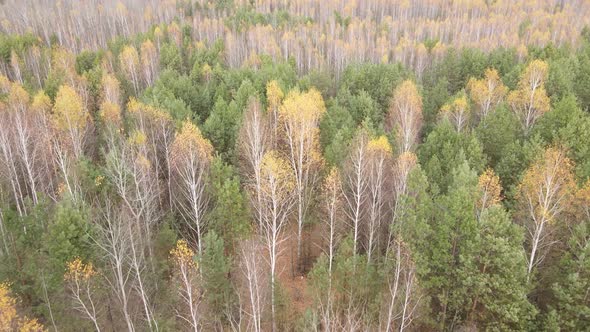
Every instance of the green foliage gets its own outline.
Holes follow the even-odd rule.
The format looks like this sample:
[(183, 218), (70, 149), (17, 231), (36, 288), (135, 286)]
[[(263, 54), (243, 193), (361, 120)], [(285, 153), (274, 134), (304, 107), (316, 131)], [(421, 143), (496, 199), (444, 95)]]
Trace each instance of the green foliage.
[(379, 108), (384, 112), (388, 109), (389, 103), (395, 87), (405, 79), (409, 78), (409, 74), (407, 70), (403, 68), (400, 64), (360, 64), (347, 67), (342, 75), (340, 83), (340, 87), (347, 87), (352, 94), (360, 93), (360, 91), (366, 91), (377, 103)]
[(208, 215), (209, 225), (210, 229), (220, 236), (226, 245), (229, 252), (233, 252), (235, 246), (240, 238), (248, 234), (250, 229), (250, 221), (248, 217), (249, 213), (246, 200), (241, 190), (239, 178), (235, 170), (232, 166), (225, 163), (219, 158), (215, 158), (212, 163), (210, 174), (210, 189), (212, 197), (212, 208)]
[(219, 98), (215, 104), (211, 113), (203, 125), (203, 132), (205, 137), (209, 139), (217, 151), (220, 153), (224, 160), (231, 160), (234, 156), (234, 150), (241, 120), (242, 114), (242, 110), (234, 100), (228, 105), (223, 99)]
[(481, 121), (475, 129), (475, 133), (482, 146), (483, 150), (489, 161), (489, 164), (492, 168), (496, 166), (502, 157), (506, 154), (505, 151), (510, 144), (516, 141), (520, 138), (521, 126), (514, 114), (505, 106), (500, 106), (497, 110)]
[(213, 231), (209, 231), (205, 236), (203, 240), (204, 246), (204, 250), (203, 255), (199, 259), (200, 268), (202, 272), (203, 285), (205, 294), (205, 299), (208, 308), (215, 320), (221, 320), (224, 313), (224, 309), (228, 308), (232, 289), (228, 277), (230, 269), (230, 258), (225, 255), (224, 241)]
[(566, 251), (559, 265), (560, 276), (556, 282), (552, 285), (551, 290), (553, 292), (554, 300), (550, 302), (549, 307), (551, 308), (550, 315), (563, 330), (570, 331), (581, 331), (588, 327), (590, 323), (590, 300), (587, 295), (588, 289), (590, 289), (590, 243), (588, 239), (590, 235), (590, 227), (587, 220), (573, 227), (572, 236), (567, 244)]
[(333, 100), (329, 104), (327, 111), (320, 124), (320, 143), (324, 151), (324, 156), (328, 163), (335, 165), (341, 164), (344, 160), (348, 151), (347, 146), (354, 136), (356, 127), (356, 123), (348, 110), (339, 104), (337, 100)]
[(419, 147), (418, 154), (421, 165), (422, 164), (432, 186), (436, 185), (440, 191), (444, 193), (450, 184), (452, 180), (448, 175), (456, 167), (467, 161), (470, 167), (478, 173), (481, 172), (486, 164), (485, 156), (481, 145), (476, 136), (471, 133), (458, 133), (448, 121), (443, 120), (427, 137), (424, 143)]

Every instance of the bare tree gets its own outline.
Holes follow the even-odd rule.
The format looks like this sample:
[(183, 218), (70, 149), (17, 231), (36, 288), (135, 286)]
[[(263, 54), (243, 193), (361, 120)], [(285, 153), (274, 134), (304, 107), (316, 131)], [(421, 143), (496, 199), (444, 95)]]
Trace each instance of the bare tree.
[(280, 245), (284, 241), (283, 232), (289, 216), (294, 204), (294, 192), (295, 184), (292, 175), (292, 171), (287, 161), (280, 157), (276, 151), (266, 152), (263, 158), (261, 165), (261, 176), (262, 180), (261, 191), (261, 205), (259, 209), (261, 216), (262, 222), (260, 226), (260, 232), (265, 242), (270, 268), (271, 300), (271, 314), (273, 331), (277, 331), (276, 320), (276, 305), (277, 259), (280, 252)]
[(92, 282), (97, 273), (92, 264), (93, 263), (84, 263), (78, 258), (77, 258), (67, 263), (67, 269), (64, 278), (70, 290), (71, 296), (75, 304), (74, 308), (84, 314), (87, 318), (91, 320), (97, 332), (101, 330), (98, 323), (98, 311), (96, 305), (95, 305), (93, 284)]
[(192, 330), (196, 332), (200, 330), (202, 319), (199, 306), (202, 300), (202, 291), (198, 286), (198, 271), (194, 253), (189, 247), (186, 241), (180, 239), (171, 252), (171, 258), (176, 266), (175, 276), (178, 281), (178, 290), (181, 300), (188, 310), (188, 317), (184, 314), (182, 310), (176, 309), (177, 317), (186, 322), (190, 326)]
[(259, 225), (262, 223), (260, 207), (262, 206), (261, 200), (262, 190), (262, 185), (261, 166), (263, 157), (268, 148), (268, 122), (265, 116), (261, 111), (260, 103), (256, 99), (251, 99), (245, 114), (240, 132), (239, 147), (241, 156), (246, 164), (244, 173), (249, 174), (246, 178), (251, 182), (251, 186), (255, 194), (250, 196), (255, 199), (252, 204), (254, 207), (255, 219)]
[(198, 252), (200, 257), (203, 251), (202, 246), (202, 239), (206, 225), (204, 216), (207, 207), (208, 199), (205, 188), (209, 165), (212, 158), (212, 154), (213, 148), (209, 141), (202, 137), (200, 130), (195, 125), (188, 121), (186, 121), (172, 144), (171, 153), (171, 162), (173, 183), (175, 184), (174, 197), (174, 205), (185, 219), (187, 227), (195, 234)]
[(243, 309), (248, 319), (246, 330), (249, 331), (259, 332), (263, 331), (262, 323), (266, 308), (268, 304), (268, 271), (262, 255), (260, 253), (264, 251), (265, 246), (256, 239), (246, 240), (241, 244), (239, 253), (240, 255), (240, 268), (243, 278), (243, 284), (242, 288), (245, 288), (245, 296), (247, 303), (243, 304)]
[(344, 172), (343, 188), (345, 195), (346, 205), (345, 212), (353, 230), (353, 248), (354, 254), (357, 254), (357, 250), (359, 239), (362, 220), (364, 219), (365, 213), (363, 207), (367, 198), (368, 182), (367, 171), (367, 165), (368, 161), (367, 154), (368, 135), (364, 129), (361, 129), (357, 135), (354, 141), (344, 168)]

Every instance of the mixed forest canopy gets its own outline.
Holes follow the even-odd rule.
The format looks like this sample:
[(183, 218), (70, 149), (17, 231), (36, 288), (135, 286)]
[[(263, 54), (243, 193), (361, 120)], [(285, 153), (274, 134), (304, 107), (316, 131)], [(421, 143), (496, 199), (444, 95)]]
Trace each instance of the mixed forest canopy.
[(490, 331), (585, 331), (590, 325), (590, 13), (589, 1), (380, 1), (192, 1), (4, 0), (0, 6), (0, 331)]

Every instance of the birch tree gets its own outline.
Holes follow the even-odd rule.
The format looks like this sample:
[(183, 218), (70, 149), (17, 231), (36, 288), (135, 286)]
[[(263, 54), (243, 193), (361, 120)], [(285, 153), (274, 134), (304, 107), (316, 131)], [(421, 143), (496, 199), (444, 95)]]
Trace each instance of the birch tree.
[(301, 263), (302, 235), (303, 228), (308, 208), (315, 191), (322, 163), (322, 159), (319, 150), (319, 122), (326, 111), (324, 103), (320, 93), (313, 89), (305, 93), (294, 91), (290, 92), (279, 109), (279, 115), (284, 131), (284, 139), (290, 164), (294, 175), (297, 213), (297, 260), (299, 268)]
[(417, 143), (422, 124), (422, 100), (414, 83), (406, 79), (395, 89), (389, 110), (389, 118), (397, 137), (398, 150), (400, 153), (410, 151), (414, 148)]
[(388, 202), (391, 198), (390, 186), (388, 174), (392, 166), (392, 152), (391, 147), (385, 136), (381, 136), (371, 140), (367, 144), (367, 179), (368, 183), (367, 190), (367, 203), (368, 217), (366, 225), (366, 245), (367, 263), (371, 263), (373, 257), (373, 253), (379, 249), (382, 239), (384, 220), (389, 216), (388, 211), (389, 206)]
[(498, 104), (502, 102), (507, 92), (507, 88), (502, 82), (496, 69), (489, 68), (485, 70), (484, 79), (476, 79), (472, 78), (468, 81), (467, 86), (471, 99), (474, 103), (476, 105), (480, 120), (482, 120), (488, 116), (495, 108)]
[(344, 168), (343, 181), (344, 195), (346, 203), (345, 211), (350, 225), (353, 231), (353, 254), (357, 254), (357, 251), (362, 223), (365, 217), (365, 212), (364, 207), (367, 197), (368, 185), (368, 170), (367, 145), (369, 140), (368, 135), (364, 129), (361, 129), (355, 138)]
[(212, 158), (213, 148), (210, 142), (203, 137), (199, 129), (189, 121), (185, 121), (180, 131), (176, 136), (171, 148), (171, 159), (172, 177), (175, 190), (173, 191), (174, 206), (185, 220), (185, 224), (195, 237), (197, 245), (197, 254), (202, 255), (202, 239), (206, 227), (205, 212), (207, 208), (208, 198), (205, 188), (207, 181), (207, 176), (210, 163)]
[(573, 164), (564, 151), (557, 147), (549, 147), (544, 153), (525, 173), (518, 192), (518, 199), (525, 218), (526, 235), (528, 255), (527, 276), (528, 280), (534, 268), (542, 262), (551, 246), (555, 243), (552, 234), (559, 216), (568, 205), (575, 186), (573, 175)]
[(281, 250), (280, 246), (285, 239), (283, 236), (284, 230), (295, 201), (295, 196), (294, 191), (296, 187), (293, 172), (290, 168), (289, 162), (279, 156), (276, 151), (270, 151), (264, 155), (261, 166), (262, 185), (261, 198), (261, 204), (260, 208), (262, 220), (260, 232), (265, 242), (268, 260), (270, 267), (271, 301), (271, 318), (273, 331), (277, 331), (276, 320), (276, 293), (277, 271), (277, 259)]
[(196, 332), (200, 330), (203, 318), (200, 312), (199, 306), (202, 301), (202, 293), (198, 286), (198, 270), (194, 252), (189, 247), (186, 241), (179, 240), (169, 254), (175, 266), (174, 276), (178, 283), (178, 291), (180, 298), (186, 310), (175, 309), (177, 313), (177, 317), (189, 325), (191, 330)]
[(265, 115), (261, 110), (258, 101), (251, 100), (244, 116), (240, 133), (239, 146), (241, 158), (245, 161), (245, 172), (252, 188), (255, 194), (250, 196), (255, 199), (253, 203), (254, 208), (255, 218), (259, 225), (262, 223), (260, 211), (261, 204), (262, 186), (261, 166), (263, 157), (269, 147), (269, 141), (268, 137), (269, 133), (268, 121)]
[(548, 74), (548, 64), (541, 60), (533, 60), (526, 68), (520, 78), (518, 85), (517, 90), (511, 92), (508, 96), (508, 101), (513, 111), (520, 121), (525, 134), (527, 134), (540, 116), (549, 111), (550, 105), (550, 101), (547, 95), (544, 84)]
[(74, 309), (81, 312), (88, 319), (92, 322), (96, 331), (100, 332), (101, 330), (98, 321), (98, 313), (97, 304), (95, 304), (95, 299), (93, 280), (97, 273), (92, 263), (84, 263), (78, 258), (77, 258), (67, 263), (66, 268), (66, 274), (63, 276), (70, 291), (71, 297), (75, 304)]

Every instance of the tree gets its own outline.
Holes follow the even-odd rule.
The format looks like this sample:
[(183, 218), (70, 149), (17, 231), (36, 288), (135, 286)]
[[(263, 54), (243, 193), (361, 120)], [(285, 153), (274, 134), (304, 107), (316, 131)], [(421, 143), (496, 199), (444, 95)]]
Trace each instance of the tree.
[(529, 64), (521, 75), (517, 90), (511, 92), (508, 96), (508, 102), (511, 106), (513, 111), (520, 120), (523, 129), (526, 135), (540, 116), (549, 111), (550, 103), (549, 98), (545, 90), (544, 84), (547, 77), (548, 69), (547, 63), (541, 60), (534, 60)]
[[(189, 325), (191, 330), (195, 331), (199, 331), (202, 325), (202, 316), (199, 307), (202, 301), (202, 292), (197, 284), (198, 278), (198, 270), (194, 252), (189, 247), (186, 241), (180, 239), (171, 251), (170, 255), (175, 267), (175, 277), (179, 285), (178, 289), (180, 298), (185, 308), (184, 310), (177, 310), (177, 317)], [(187, 317), (185, 311), (189, 311)]]
[(264, 244), (255, 239), (251, 240), (245, 240), (240, 246), (240, 270), (243, 277), (243, 286), (245, 294), (245, 304), (240, 303), (240, 311), (244, 312), (248, 318), (248, 324), (254, 332), (259, 332), (263, 331), (262, 322), (265, 312), (266, 305), (268, 301), (268, 290), (267, 286), (268, 282), (268, 272), (264, 266), (264, 257), (258, 253), (264, 250)]
[(388, 271), (386, 279), (387, 287), (385, 294), (384, 312), (380, 322), (381, 329), (384, 331), (403, 331), (410, 326), (413, 320), (420, 301), (420, 294), (416, 294), (418, 290), (418, 281), (415, 264), (407, 247), (399, 238), (391, 249), (394, 253), (387, 255), (390, 260), (386, 262)]
[(441, 109), (442, 116), (448, 118), (449, 120), (454, 126), (457, 132), (461, 133), (464, 128), (468, 125), (470, 118), (470, 109), (469, 105), (465, 96), (464, 95), (454, 99), (451, 103), (445, 104)]
[(324, 179), (322, 194), (324, 205), (324, 211), (326, 215), (325, 222), (326, 233), (325, 238), (327, 242), (328, 273), (332, 274), (332, 266), (336, 250), (343, 234), (343, 215), (342, 210), (344, 201), (343, 200), (342, 183), (340, 171), (336, 167), (332, 167), (325, 180)]
[(365, 215), (365, 211), (363, 208), (367, 198), (368, 182), (368, 170), (367, 145), (369, 140), (368, 135), (364, 129), (360, 129), (354, 141), (344, 168), (343, 175), (344, 177), (343, 182), (344, 196), (347, 204), (345, 210), (346, 215), (353, 230), (353, 253), (357, 254), (357, 249), (358, 245), (362, 221)]
[(81, 97), (71, 86), (64, 85), (59, 88), (53, 108), (53, 123), (60, 137), (61, 145), (64, 145), (63, 149), (71, 149), (74, 158), (78, 159), (82, 156), (85, 137), (90, 124), (90, 116), (85, 108)]
[(262, 189), (262, 176), (261, 172), (262, 160), (269, 147), (268, 138), (269, 133), (268, 120), (261, 111), (258, 103), (255, 102), (250, 104), (245, 114), (240, 131), (240, 155), (244, 162), (242, 164), (245, 169), (243, 173), (248, 175), (247, 180), (249, 185), (255, 194), (250, 196), (253, 200), (255, 219), (260, 226), (262, 223), (262, 218), (260, 212)]
[(470, 97), (477, 107), (480, 121), (481, 120), (485, 119), (503, 100), (507, 92), (507, 88), (500, 79), (497, 69), (489, 68), (485, 70), (484, 79), (478, 79), (472, 78), (468, 81), (467, 88), (470, 94)]
[(208, 201), (207, 193), (205, 189), (208, 173), (209, 166), (212, 158), (213, 148), (210, 142), (203, 137), (199, 129), (189, 121), (185, 121), (180, 131), (176, 136), (172, 144), (171, 151), (171, 159), (172, 179), (176, 189), (173, 192), (174, 204), (175, 208), (180, 212), (185, 221), (185, 224), (195, 237), (197, 245), (197, 252), (200, 257), (203, 253), (203, 247), (202, 242), (205, 231), (206, 222), (204, 217)]
[(36, 319), (29, 319), (25, 317), (22, 317), (18, 314), (16, 305), (17, 303), (17, 299), (13, 297), (8, 284), (3, 282), (4, 283), (0, 283), (0, 326), (2, 330), (7, 332), (16, 330), (26, 332), (43, 332), (47, 331), (42, 325), (38, 323)]
[(317, 90), (313, 89), (305, 93), (294, 91), (290, 92), (279, 109), (279, 115), (284, 131), (284, 138), (289, 162), (294, 175), (297, 212), (297, 223), (298, 227), (297, 238), (297, 258), (298, 266), (301, 267), (302, 232), (309, 204), (313, 197), (323, 161), (319, 149), (319, 123), (326, 110), (321, 94)]
[(141, 65), (144, 79), (146, 86), (151, 87), (156, 78), (158, 73), (158, 56), (156, 48), (152, 42), (152, 41), (148, 39), (144, 42), (141, 45), (140, 51), (141, 55)]
[(482, 212), (486, 209), (492, 206), (499, 204), (502, 198), (501, 193), (502, 189), (499, 177), (496, 175), (492, 169), (487, 169), (479, 176), (478, 183), (478, 189), (480, 193), (480, 199), (477, 203), (477, 214), (478, 218), (480, 217)]
[(276, 148), (276, 144), (278, 139), (279, 119), (279, 109), (281, 104), (284, 97), (284, 94), (279, 84), (276, 80), (272, 80), (267, 83), (266, 88), (266, 95), (268, 107), (267, 112), (270, 116), (271, 120), (270, 124), (270, 128), (273, 130), (272, 133), (273, 134), (270, 140), (273, 148)]
[(262, 222), (260, 226), (260, 232), (265, 242), (270, 268), (271, 300), (272, 325), (275, 332), (277, 330), (276, 323), (276, 288), (277, 258), (280, 252), (280, 244), (284, 241), (283, 232), (294, 204), (295, 204), (295, 196), (294, 191), (296, 187), (293, 173), (288, 162), (284, 159), (280, 157), (276, 151), (270, 151), (265, 154), (260, 165), (261, 169), (261, 205), (256, 207), (259, 211)]
[(227, 308), (230, 307), (231, 286), (228, 277), (230, 270), (230, 266), (229, 257), (224, 255), (224, 241), (213, 231), (209, 231), (204, 238), (204, 249), (203, 256), (199, 258), (201, 263), (202, 277), (203, 299), (215, 323), (216, 328), (223, 327), (222, 320), (224, 313), (228, 312)]
[(64, 277), (70, 291), (73, 300), (75, 304), (74, 308), (84, 314), (87, 318), (91, 320), (96, 331), (100, 332), (101, 330), (98, 323), (98, 311), (95, 304), (94, 295), (94, 287), (92, 281), (97, 273), (92, 263), (84, 263), (78, 258), (77, 258), (67, 263), (66, 273)]
[(572, 171), (573, 165), (570, 159), (566, 156), (566, 152), (558, 147), (548, 147), (542, 156), (531, 165), (525, 173), (519, 188), (517, 197), (519, 201), (525, 227), (527, 231), (526, 236), (528, 250), (527, 261), (527, 276), (529, 280), (534, 268), (542, 262), (551, 246), (556, 241), (551, 236), (559, 216), (567, 206), (575, 184)]
[(390, 183), (391, 178), (387, 176), (389, 171), (392, 167), (392, 150), (386, 137), (382, 136), (370, 140), (367, 144), (367, 173), (366, 175), (368, 183), (367, 192), (368, 199), (366, 208), (368, 211), (365, 234), (367, 243), (365, 247), (367, 258), (367, 263), (370, 264), (374, 252), (379, 252), (380, 246), (384, 240), (383, 233), (385, 221), (389, 216), (389, 204), (387, 204), (391, 199)]
[(141, 87), (140, 86), (139, 76), (140, 72), (140, 63), (139, 56), (135, 47), (131, 45), (132, 46), (125, 46), (121, 52), (119, 56), (120, 67), (121, 67), (126, 76), (132, 83), (135, 95), (138, 95)]
[(421, 128), (422, 122), (422, 100), (414, 83), (406, 79), (395, 89), (389, 110), (389, 114), (390, 120), (393, 124), (393, 128), (397, 136), (398, 149), (399, 153), (411, 151), (417, 143)]

